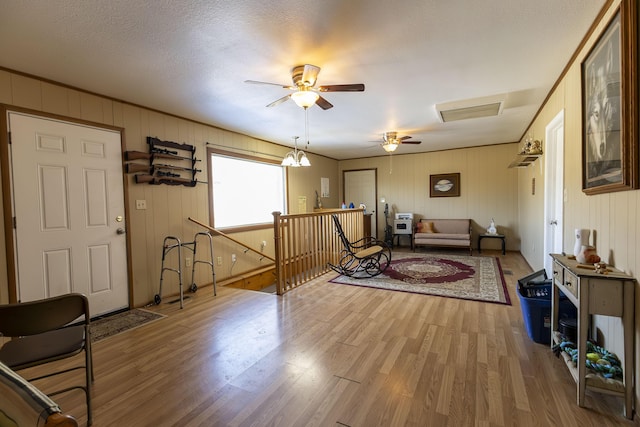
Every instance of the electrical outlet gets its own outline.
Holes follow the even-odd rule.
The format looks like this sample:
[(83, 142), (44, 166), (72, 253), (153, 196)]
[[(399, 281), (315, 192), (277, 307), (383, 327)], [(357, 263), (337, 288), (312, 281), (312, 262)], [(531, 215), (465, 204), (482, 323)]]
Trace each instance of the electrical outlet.
[(223, 262), (223, 258), (220, 256), (218, 256), (217, 259), (217, 265), (220, 266), (221, 266)]
[(191, 267), (192, 263), (192, 262), (191, 258), (187, 257), (186, 259), (185, 257), (185, 263), (186, 267)]
[(146, 200), (136, 200), (136, 210), (146, 210)]
[(236, 254), (232, 254), (231, 257), (231, 262), (234, 263), (236, 262)]

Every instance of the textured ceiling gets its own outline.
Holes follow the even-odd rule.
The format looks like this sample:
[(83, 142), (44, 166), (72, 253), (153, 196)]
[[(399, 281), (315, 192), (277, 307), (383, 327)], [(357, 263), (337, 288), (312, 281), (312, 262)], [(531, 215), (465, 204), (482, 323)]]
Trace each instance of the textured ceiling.
[[(247, 79), (291, 85), (290, 68), (307, 63), (319, 66), (318, 85), (365, 83), (365, 92), (323, 94), (335, 107), (325, 111), (316, 106), (309, 108), (309, 151), (338, 159), (385, 155), (379, 144), (385, 131), (394, 131), (424, 142), (419, 145), (401, 145), (398, 154), (518, 141), (599, 12), (606, 0), (401, 0), (195, 0), (191, 1), (91, 0), (0, 0), (0, 66), (203, 122), (279, 144), (292, 145), (292, 135), (304, 136), (304, 110), (289, 101), (272, 108), (264, 107), (289, 92), (277, 86), (245, 84)], [(500, 116), (445, 123), (438, 121), (434, 105), (502, 94), (506, 100)]]

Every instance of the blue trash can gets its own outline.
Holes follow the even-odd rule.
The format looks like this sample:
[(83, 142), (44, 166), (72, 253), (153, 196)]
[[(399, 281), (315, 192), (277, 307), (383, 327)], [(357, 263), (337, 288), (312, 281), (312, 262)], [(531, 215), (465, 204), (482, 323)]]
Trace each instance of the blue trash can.
[[(518, 280), (518, 293), (525, 326), (528, 335), (534, 342), (544, 344), (550, 344), (551, 340), (551, 293), (552, 279), (548, 279), (544, 269), (522, 278)], [(559, 319), (575, 319), (577, 314), (575, 306), (560, 292)]]

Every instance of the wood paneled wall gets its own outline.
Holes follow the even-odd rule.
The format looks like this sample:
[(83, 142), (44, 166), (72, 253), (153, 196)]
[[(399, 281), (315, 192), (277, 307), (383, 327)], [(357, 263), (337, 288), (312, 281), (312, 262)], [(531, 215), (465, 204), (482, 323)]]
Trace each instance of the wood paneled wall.
[[(364, 168), (377, 168), (378, 198), (385, 197), (390, 209), (390, 224), (392, 224), (395, 213), (402, 212), (414, 213), (415, 222), (422, 218), (471, 218), (474, 234), (472, 247), (477, 247), (477, 234), (485, 231), (493, 217), (499, 230), (506, 235), (507, 250), (520, 250), (520, 239), (518, 227), (518, 199), (517, 170), (506, 168), (515, 156), (517, 143), (481, 147), (415, 154), (397, 154), (371, 158), (340, 161), (339, 166), (340, 170), (352, 170)], [(460, 172), (460, 196), (431, 198), (429, 194), (429, 175)], [(378, 238), (384, 237), (384, 205), (378, 202), (375, 210), (378, 217)], [(486, 248), (496, 249), (500, 248), (500, 242), (486, 242)]]
[[(574, 229), (579, 228), (591, 229), (592, 243), (597, 246), (598, 253), (604, 261), (638, 279), (640, 270), (640, 213), (640, 190), (635, 190), (587, 196), (582, 192), (582, 135), (581, 64), (621, 2), (616, 0), (612, 4), (578, 53), (574, 62), (569, 65), (566, 73), (528, 131), (540, 138), (544, 137), (545, 128), (557, 113), (564, 109), (564, 186), (565, 190), (563, 248), (568, 254), (572, 251), (575, 240)], [(541, 248), (544, 225), (540, 220), (544, 204), (544, 197), (529, 197), (524, 190), (527, 181), (536, 176), (541, 188), (544, 188), (544, 155), (540, 161), (541, 168), (529, 168), (519, 171), (519, 222), (523, 241), (533, 242), (536, 248)], [(598, 335), (603, 340), (602, 345), (621, 356), (623, 339), (620, 319), (596, 316), (594, 324)], [(522, 253), (534, 269), (542, 268), (546, 254), (531, 248), (532, 244), (522, 245)], [(640, 340), (636, 339), (635, 347), (636, 397), (637, 403), (640, 386), (638, 373), (640, 369)], [(636, 313), (635, 320), (636, 338), (640, 330), (640, 318), (638, 314), (640, 307), (640, 293), (636, 287)]]
[[(153, 136), (161, 139), (195, 145), (197, 158), (204, 159), (207, 142), (229, 149), (269, 154), (280, 157), (289, 151), (289, 147), (271, 143), (128, 103), (96, 95), (10, 71), (0, 69), (0, 103), (61, 116), (124, 128), (126, 150), (147, 151), (146, 136)], [(194, 187), (136, 184), (131, 176), (127, 178), (129, 200), (125, 200), (130, 210), (128, 236), (131, 240), (131, 253), (133, 296), (132, 305), (141, 306), (153, 301), (153, 296), (158, 292), (163, 240), (168, 235), (175, 236), (186, 242), (192, 241), (197, 231), (205, 231), (186, 219), (191, 217), (207, 223), (209, 215), (206, 160), (197, 165), (204, 171), (196, 176), (200, 183)], [(324, 206), (338, 206), (338, 176), (337, 161), (308, 153), (313, 167), (289, 171), (288, 202), (292, 213), (298, 213), (298, 201), (301, 196), (306, 198), (308, 211), (312, 211), (315, 200), (315, 191), (320, 192), (320, 177), (329, 177), (332, 197), (323, 200)], [(220, 280), (261, 267), (264, 263), (260, 256), (245, 251), (242, 246), (219, 237), (214, 237), (215, 258), (221, 257), (223, 265), (216, 265), (216, 279)], [(262, 241), (267, 241), (265, 253), (273, 257), (273, 229), (271, 225), (264, 230), (233, 234), (235, 239), (259, 249)], [(1, 244), (0, 252), (0, 303), (8, 303), (8, 289), (5, 247)], [(177, 275), (164, 274), (163, 296), (178, 293)], [(195, 282), (200, 286), (211, 283), (210, 269), (200, 266), (196, 271)], [(135, 210), (135, 200), (146, 199), (147, 210)], [(191, 283), (191, 269), (183, 267), (185, 287)], [(206, 259), (209, 255), (208, 248), (198, 248), (198, 253)], [(177, 267), (177, 260), (170, 256), (165, 262)], [(231, 254), (237, 254), (237, 263), (231, 263)]]

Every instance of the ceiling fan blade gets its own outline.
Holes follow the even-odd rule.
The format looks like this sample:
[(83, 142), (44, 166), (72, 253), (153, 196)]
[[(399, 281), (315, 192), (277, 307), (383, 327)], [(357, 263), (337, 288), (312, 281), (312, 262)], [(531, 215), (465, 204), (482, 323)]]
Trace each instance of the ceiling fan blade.
[(341, 85), (327, 85), (319, 86), (318, 89), (321, 92), (360, 92), (365, 90), (365, 84), (343, 84)]
[(401, 141), (401, 144), (420, 144), (423, 142), (421, 141)]
[(332, 108), (333, 106), (331, 103), (321, 96), (316, 100), (316, 104), (324, 110), (326, 110)]
[(405, 136), (397, 138), (398, 140), (402, 141), (406, 140), (411, 139), (411, 136)]
[(288, 100), (291, 96), (290, 94), (289, 94), (267, 105), (266, 107), (273, 107), (278, 105)]
[(266, 82), (250, 80), (245, 80), (245, 83), (251, 84), (266, 85), (272, 85), (288, 89), (294, 89), (296, 88), (289, 85), (286, 85), (275, 83)]

